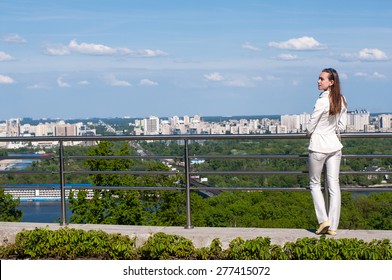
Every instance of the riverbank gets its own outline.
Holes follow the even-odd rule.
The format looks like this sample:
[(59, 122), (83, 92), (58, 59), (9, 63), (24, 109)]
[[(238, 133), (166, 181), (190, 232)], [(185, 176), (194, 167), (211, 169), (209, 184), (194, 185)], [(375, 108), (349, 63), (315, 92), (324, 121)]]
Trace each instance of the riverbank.
[(3, 159), (5, 160), (0, 160), (0, 170), (6, 170), (6, 169), (15, 165), (23, 162), (23, 160), (19, 159)]

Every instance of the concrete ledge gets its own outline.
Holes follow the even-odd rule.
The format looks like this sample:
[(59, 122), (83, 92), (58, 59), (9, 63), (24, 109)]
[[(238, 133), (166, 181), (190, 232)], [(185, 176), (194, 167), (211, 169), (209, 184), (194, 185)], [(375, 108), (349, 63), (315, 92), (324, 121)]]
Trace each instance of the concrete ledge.
[[(230, 242), (235, 238), (240, 237), (245, 240), (249, 240), (258, 237), (269, 237), (272, 244), (283, 245), (287, 242), (295, 242), (297, 239), (307, 237), (311, 238), (320, 237), (313, 232), (316, 230), (298, 229), (266, 228), (224, 228), (196, 227), (192, 229), (186, 229), (182, 227), (137, 226), (119, 225), (74, 224), (68, 224), (68, 228), (82, 229), (86, 231), (91, 230), (102, 230), (108, 233), (119, 233), (123, 235), (127, 235), (132, 238), (136, 237), (136, 245), (140, 246), (152, 235), (159, 232), (181, 236), (191, 240), (196, 248), (207, 247), (211, 244), (213, 239), (218, 238), (221, 242), (224, 249), (228, 247)], [(56, 230), (62, 228), (59, 224), (51, 223), (1, 222), (0, 222), (0, 240), (3, 245), (7, 243), (14, 243), (16, 234), (23, 229), (30, 230), (37, 228), (47, 228), (51, 230)], [(333, 238), (337, 239), (346, 238), (355, 238), (369, 242), (375, 239), (378, 240), (387, 239), (392, 240), (392, 230), (338, 230), (338, 235), (332, 237), (328, 236), (328, 238)]]

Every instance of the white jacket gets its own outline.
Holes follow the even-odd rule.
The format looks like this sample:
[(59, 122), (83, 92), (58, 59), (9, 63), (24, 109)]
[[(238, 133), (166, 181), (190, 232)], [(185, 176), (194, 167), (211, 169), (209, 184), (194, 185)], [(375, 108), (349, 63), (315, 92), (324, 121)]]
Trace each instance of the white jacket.
[(347, 108), (343, 102), (342, 107), (340, 114), (333, 115), (329, 115), (329, 107), (330, 105), (328, 96), (330, 91), (323, 91), (320, 95), (316, 102), (313, 112), (309, 121), (307, 125), (307, 135), (310, 136), (310, 141), (308, 149), (311, 151), (323, 153), (331, 153), (340, 150), (343, 146), (339, 140), (337, 136), (337, 131), (342, 131), (346, 129), (347, 121)]

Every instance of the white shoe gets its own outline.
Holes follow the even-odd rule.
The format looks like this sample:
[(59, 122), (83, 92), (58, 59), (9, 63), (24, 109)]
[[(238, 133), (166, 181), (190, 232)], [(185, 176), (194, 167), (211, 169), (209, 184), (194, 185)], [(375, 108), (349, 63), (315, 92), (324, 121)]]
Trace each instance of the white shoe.
[(320, 224), (318, 229), (316, 230), (316, 234), (323, 234), (327, 233), (328, 230), (330, 226), (329, 221), (324, 221), (324, 222)]

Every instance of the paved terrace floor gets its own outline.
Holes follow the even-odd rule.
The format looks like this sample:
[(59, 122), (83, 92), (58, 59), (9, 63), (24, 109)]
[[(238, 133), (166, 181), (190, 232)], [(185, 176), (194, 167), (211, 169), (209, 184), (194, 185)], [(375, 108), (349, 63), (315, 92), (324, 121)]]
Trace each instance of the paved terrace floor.
[[(269, 237), (272, 244), (283, 245), (287, 242), (295, 242), (297, 239), (307, 237), (311, 238), (320, 237), (315, 234), (315, 230), (299, 229), (265, 228), (223, 228), (201, 227), (196, 227), (192, 229), (186, 229), (182, 227), (148, 226), (109, 225), (83, 224), (68, 224), (68, 228), (82, 229), (86, 231), (91, 230), (102, 230), (108, 233), (119, 233), (123, 235), (127, 235), (132, 238), (136, 237), (136, 245), (139, 246), (148, 239), (148, 237), (156, 233), (160, 232), (182, 236), (192, 241), (195, 247), (208, 247), (214, 238), (219, 238), (223, 248), (227, 248), (230, 242), (235, 238), (240, 237), (245, 240), (250, 240), (259, 237)], [(51, 223), (2, 222), (1, 222), (0, 223), (0, 240), (2, 244), (15, 242), (15, 235), (23, 229), (30, 230), (37, 228), (47, 228), (51, 230), (56, 230), (62, 228), (59, 224)], [(344, 238), (357, 238), (369, 242), (375, 239), (379, 240), (386, 239), (392, 240), (392, 230), (338, 230), (338, 234), (334, 237), (328, 236), (328, 238), (333, 238), (337, 239)]]

